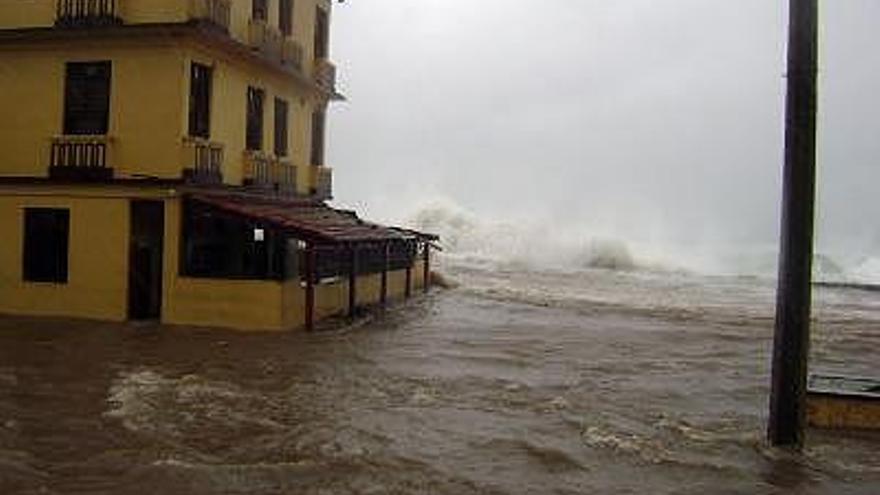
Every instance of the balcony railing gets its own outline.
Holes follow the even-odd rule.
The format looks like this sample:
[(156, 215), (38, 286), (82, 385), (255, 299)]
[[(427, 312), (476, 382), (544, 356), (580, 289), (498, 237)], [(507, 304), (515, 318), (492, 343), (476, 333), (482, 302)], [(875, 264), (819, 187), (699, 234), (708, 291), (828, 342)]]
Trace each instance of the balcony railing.
[(291, 38), (284, 38), (282, 45), (282, 50), (281, 57), (282, 63), (294, 69), (301, 70), (304, 54), (303, 46), (298, 42)]
[(222, 184), (223, 180), (222, 172), (223, 156), (223, 145), (199, 138), (185, 138), (184, 143), (185, 159), (184, 178), (189, 182), (199, 184)]
[(293, 196), (297, 194), (297, 168), (288, 161), (280, 161), (261, 152), (246, 152), (244, 158), (244, 186), (266, 193), (270, 193)]
[(113, 176), (113, 170), (110, 165), (110, 150), (112, 141), (109, 137), (103, 135), (99, 136), (57, 136), (52, 138), (50, 155), (49, 178), (68, 180), (110, 180)]
[(56, 26), (69, 28), (78, 27), (94, 27), (118, 25), (122, 22), (117, 4), (118, 0), (56, 0)]
[(282, 54), (283, 36), (279, 30), (271, 26), (264, 20), (251, 19), (249, 25), (249, 44), (254, 50), (259, 52), (262, 56), (275, 62), (280, 62)]
[(336, 66), (326, 59), (316, 59), (314, 77), (316, 85), (321, 89), (329, 93), (335, 93), (336, 89)]
[(318, 199), (321, 200), (327, 200), (332, 199), (333, 172), (331, 168), (320, 166), (312, 168), (310, 193)]
[(230, 26), (231, 12), (231, 7), (230, 0), (189, 0), (189, 19), (206, 22), (223, 30), (228, 31)]

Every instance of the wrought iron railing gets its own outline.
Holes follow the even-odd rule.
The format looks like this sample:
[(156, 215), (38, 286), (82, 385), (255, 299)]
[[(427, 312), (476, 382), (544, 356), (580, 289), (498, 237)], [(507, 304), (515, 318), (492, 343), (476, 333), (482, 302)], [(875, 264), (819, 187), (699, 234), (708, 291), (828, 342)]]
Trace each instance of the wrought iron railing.
[(118, 0), (56, 0), (56, 18), (55, 25), (59, 27), (92, 27), (117, 25), (122, 23), (119, 11)]
[(52, 138), (50, 154), (49, 174), (51, 178), (71, 179), (102, 180), (112, 178), (113, 170), (110, 164), (110, 154), (111, 140), (106, 136), (57, 136)]
[(230, 0), (189, 0), (189, 13), (190, 19), (207, 22), (215, 26), (220, 28), (224, 31), (228, 31), (230, 26), (231, 12), (231, 5)]
[(222, 170), (223, 158), (223, 145), (198, 138), (187, 138), (184, 142), (187, 158), (186, 168), (184, 170), (184, 177), (188, 182), (200, 184), (222, 184), (223, 180)]

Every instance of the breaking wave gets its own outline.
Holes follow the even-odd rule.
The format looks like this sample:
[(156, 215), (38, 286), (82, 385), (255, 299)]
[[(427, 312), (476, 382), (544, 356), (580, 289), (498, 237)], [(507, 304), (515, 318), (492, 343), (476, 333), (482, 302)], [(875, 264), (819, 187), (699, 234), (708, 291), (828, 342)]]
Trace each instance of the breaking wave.
[[(505, 270), (526, 269), (545, 270), (603, 270), (666, 273), (672, 272), (697, 275), (775, 278), (777, 269), (777, 246), (773, 244), (734, 245), (723, 243), (700, 243), (692, 245), (683, 243), (634, 241), (614, 234), (580, 225), (560, 225), (541, 219), (496, 220), (479, 216), (448, 199), (436, 199), (419, 206), (407, 222), (411, 227), (439, 234), (444, 252), (441, 260), (459, 265)], [(880, 256), (852, 256), (820, 252), (814, 259), (814, 279), (824, 283), (867, 285), (880, 284)]]

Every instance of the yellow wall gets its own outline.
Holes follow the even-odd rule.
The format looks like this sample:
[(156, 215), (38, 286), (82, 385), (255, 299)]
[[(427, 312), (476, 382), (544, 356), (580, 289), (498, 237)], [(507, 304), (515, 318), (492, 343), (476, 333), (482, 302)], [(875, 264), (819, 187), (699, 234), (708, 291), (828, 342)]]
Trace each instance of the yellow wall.
[[(66, 316), (118, 321), (124, 321), (127, 316), (127, 295), (129, 239), (129, 209), (127, 200), (118, 198), (0, 194), (0, 230), (3, 234), (3, 240), (0, 244), (0, 313), (46, 316)], [(22, 281), (22, 260), (24, 213), (26, 207), (68, 208), (70, 212), (69, 266), (68, 284), (33, 283)]]
[[(120, 10), (120, 15), (125, 24), (164, 23), (177, 23), (186, 22), (190, 17), (190, 2), (203, 0), (117, 0)], [(0, 29), (47, 27), (54, 25), (56, 15), (56, 0), (0, 0)], [(306, 56), (304, 60), (309, 71), (312, 65), (315, 13), (316, 6), (321, 5), (327, 12), (331, 12), (332, 2), (328, 0), (295, 0), (293, 38), (304, 47)], [(251, 0), (230, 0), (231, 4), (230, 34), (242, 43), (248, 43), (248, 27), (251, 16)], [(269, 25), (278, 28), (278, 0), (268, 0), (269, 8)]]
[(9, 176), (47, 176), (51, 137), (63, 133), (63, 119), (65, 62), (72, 61), (112, 60), (113, 64), (109, 137), (113, 138), (110, 159), (118, 178), (137, 174), (170, 178), (180, 176), (179, 150), (183, 129), (179, 123), (183, 121), (184, 82), (178, 50), (169, 46), (123, 43), (112, 48), (96, 43), (79, 43), (76, 47), (58, 48), (52, 50), (0, 47), (0, 108), (4, 108), (4, 119), (0, 120), (0, 147), (3, 151), (0, 173)]
[[(326, 104), (310, 85), (195, 38), (115, 38), (111, 40), (82, 40), (44, 44), (0, 44), (0, 105), (6, 118), (0, 121), (0, 149), (4, 150), (0, 175), (23, 176), (47, 176), (51, 137), (63, 133), (64, 78), (65, 62), (107, 60), (113, 61), (109, 136), (113, 139), (109, 159), (117, 177), (148, 176), (179, 179), (183, 169), (192, 166), (190, 156), (183, 144), (188, 128), (188, 107), (190, 63), (195, 61), (215, 67), (211, 140), (224, 146), (224, 179), (227, 184), (240, 185), (242, 180), (246, 119), (246, 92), (249, 84), (266, 90), (263, 150), (270, 154), (274, 148), (274, 97), (288, 101), (290, 112), (288, 136), (289, 157), (283, 157), (297, 167), (298, 192), (307, 195), (313, 171), (310, 166), (311, 112)], [(51, 25), (55, 15), (55, 0), (0, 0), (0, 29), (25, 26)], [(120, 0), (127, 22), (181, 22), (186, 20), (187, 0)], [(307, 72), (311, 70), (315, 7), (320, 3), (329, 10), (328, 0), (296, 0), (294, 36), (305, 48)], [(234, 0), (233, 5), (233, 32), (245, 42), (251, 7), (250, 0)], [(277, 26), (278, 0), (270, 0), (270, 23)]]

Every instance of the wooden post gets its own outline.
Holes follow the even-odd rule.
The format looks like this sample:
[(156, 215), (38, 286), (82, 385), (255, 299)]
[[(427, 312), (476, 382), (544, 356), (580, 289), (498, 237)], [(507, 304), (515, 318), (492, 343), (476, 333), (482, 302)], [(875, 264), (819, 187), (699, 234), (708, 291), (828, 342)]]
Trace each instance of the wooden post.
[(423, 246), (424, 251), (423, 254), (423, 265), (424, 272), (423, 289), (425, 293), (428, 293), (430, 289), (431, 276), (430, 275), (430, 248), (431, 246), (429, 242), (425, 242)]
[(307, 248), (306, 257), (306, 279), (305, 308), (305, 322), (306, 330), (310, 332), (314, 330), (315, 298), (315, 286), (317, 262), (316, 261), (316, 247), (310, 243)]
[(381, 274), (381, 281), (380, 304), (383, 309), (387, 306), (388, 290), (388, 274), (390, 263), (390, 243), (386, 242), (383, 244), (384, 260), (383, 270)]
[(357, 245), (353, 244), (349, 246), (350, 254), (349, 290), (349, 318), (355, 318), (357, 311), (357, 295), (358, 255), (358, 250)]
[(773, 358), (768, 439), (772, 446), (800, 448), (803, 444), (806, 415), (806, 390), (810, 337), (810, 329), (816, 163), (816, 127), (818, 40), (818, 0), (790, 0), (790, 16), (788, 58), (788, 87), (786, 107), (785, 160), (783, 176), (783, 195), (781, 241)]
[[(412, 296), (412, 269), (414, 262), (415, 257), (408, 260), (405, 275), (405, 298), (408, 299)], [(411, 252), (411, 246), (407, 246), (407, 257)]]

